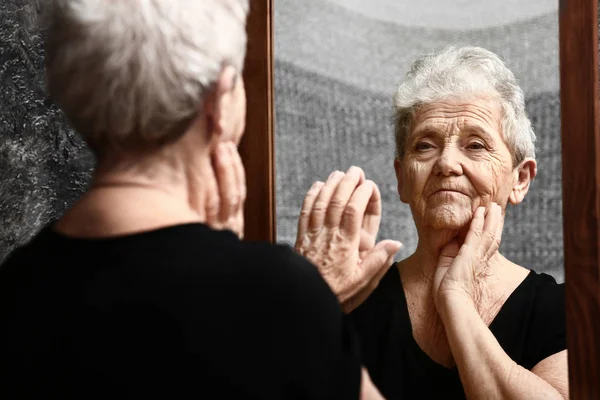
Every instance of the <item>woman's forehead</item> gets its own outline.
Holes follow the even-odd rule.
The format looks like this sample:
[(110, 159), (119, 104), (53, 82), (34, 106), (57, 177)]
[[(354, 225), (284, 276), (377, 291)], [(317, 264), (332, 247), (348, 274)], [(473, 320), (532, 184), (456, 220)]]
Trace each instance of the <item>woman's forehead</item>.
[(499, 131), (502, 117), (502, 110), (498, 101), (494, 99), (477, 97), (467, 99), (462, 98), (446, 100), (425, 104), (418, 108), (413, 121), (411, 133), (416, 134), (421, 133), (428, 130), (435, 131), (446, 128), (448, 124), (455, 124), (460, 130), (477, 132), (480, 131)]

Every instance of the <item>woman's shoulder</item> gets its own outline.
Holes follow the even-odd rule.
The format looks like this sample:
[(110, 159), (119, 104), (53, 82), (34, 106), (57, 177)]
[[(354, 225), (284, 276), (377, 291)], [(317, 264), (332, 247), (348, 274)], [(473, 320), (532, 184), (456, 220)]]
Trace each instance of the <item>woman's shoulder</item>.
[(530, 286), (530, 290), (533, 296), (532, 309), (532, 319), (539, 325), (540, 329), (544, 329), (544, 327), (557, 326), (557, 328), (563, 331), (565, 330), (565, 287), (564, 283), (558, 283), (554, 277), (548, 274), (531, 270), (528, 277), (531, 281)]
[[(200, 223), (181, 224), (142, 232), (103, 238), (79, 238), (67, 236), (56, 232), (52, 223), (47, 225), (28, 242), (17, 248), (8, 256), (4, 264), (31, 265), (33, 269), (44, 269), (47, 264), (61, 265), (64, 270), (71, 268), (80, 270), (83, 262), (87, 269), (99, 270), (103, 268), (137, 270), (145, 274), (150, 274), (156, 270), (174, 278), (191, 279), (200, 276), (217, 278), (222, 277), (245, 276), (249, 279), (255, 277), (269, 282), (283, 279), (294, 280), (299, 283), (303, 280), (317, 280), (320, 276), (316, 268), (307, 260), (294, 252), (289, 246), (272, 244), (267, 242), (248, 242), (239, 240), (233, 232), (226, 230), (218, 231)], [(165, 272), (166, 265), (168, 269), (173, 275)], [(143, 265), (143, 269), (136, 268)]]
[(552, 310), (559, 312), (564, 309), (565, 289), (564, 283), (558, 283), (556, 279), (552, 275), (542, 272), (538, 272), (532, 269), (530, 270), (524, 283), (524, 285), (533, 299), (533, 304), (536, 309), (537, 313), (552, 315), (555, 315)]
[(546, 273), (530, 270), (523, 281), (508, 298), (500, 312), (490, 327), (502, 346), (512, 358), (525, 368), (531, 369), (540, 361), (553, 354), (566, 349), (566, 330), (564, 284), (558, 283), (555, 278)]
[(510, 288), (511, 293), (505, 301), (503, 307), (505, 311), (524, 312), (524, 310), (529, 310), (528, 314), (532, 317), (549, 317), (553, 315), (552, 309), (559, 312), (564, 308), (564, 284), (558, 283), (552, 275), (523, 267), (513, 263), (506, 267), (507, 272), (502, 280), (504, 289)]

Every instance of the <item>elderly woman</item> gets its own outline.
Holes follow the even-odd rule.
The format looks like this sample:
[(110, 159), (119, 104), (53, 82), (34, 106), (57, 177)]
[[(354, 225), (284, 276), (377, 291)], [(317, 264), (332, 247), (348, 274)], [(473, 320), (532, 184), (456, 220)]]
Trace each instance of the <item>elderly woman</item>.
[[(313, 265), (287, 247), (239, 241), (242, 228), (245, 185), (244, 170), (236, 147), (243, 134), (246, 108), (244, 86), (240, 76), (245, 52), (248, 0), (112, 0), (57, 0), (49, 2), (50, 30), (46, 52), (46, 68), (49, 92), (96, 156), (97, 163), (90, 189), (61, 219), (48, 225), (29, 243), (12, 253), (0, 270), (0, 397), (5, 398), (97, 398), (161, 396), (167, 398), (282, 399), (335, 399), (380, 398), (361, 365), (337, 299)], [(359, 257), (342, 257), (326, 244), (308, 240), (313, 249), (323, 250), (313, 260), (327, 267), (329, 261), (355, 272), (348, 293), (358, 293), (399, 248), (398, 242), (361, 242), (360, 237), (376, 238), (381, 208), (379, 192), (358, 168), (352, 168), (343, 178), (322, 219), (312, 221), (312, 227), (323, 232), (342, 231)]]
[[(395, 95), (397, 153), (395, 165), (400, 200), (410, 205), (419, 238), (414, 254), (391, 268), (379, 282), (377, 275), (367, 286), (378, 288), (357, 308), (369, 292), (349, 297), (342, 279), (332, 286), (358, 329), (365, 363), (375, 384), (386, 398), (501, 399), (548, 399), (568, 397), (567, 356), (565, 341), (564, 288), (548, 275), (524, 268), (503, 257), (498, 251), (506, 207), (522, 202), (536, 173), (534, 145), (535, 137), (524, 108), (524, 96), (513, 75), (496, 55), (481, 48), (446, 48), (417, 60)], [(296, 248), (310, 258), (310, 246), (303, 243), (316, 234), (300, 228)], [(325, 193), (308, 195), (305, 203), (309, 205), (327, 197), (336, 181), (323, 186)], [(351, 274), (333, 263), (322, 269), (325, 277)], [(343, 237), (336, 242), (343, 248)]]

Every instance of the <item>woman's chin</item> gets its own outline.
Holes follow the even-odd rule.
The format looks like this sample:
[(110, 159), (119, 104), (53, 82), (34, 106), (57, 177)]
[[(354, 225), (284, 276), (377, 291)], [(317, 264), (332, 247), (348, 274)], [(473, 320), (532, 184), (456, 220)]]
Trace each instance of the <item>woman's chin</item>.
[(470, 208), (466, 209), (462, 207), (446, 206), (438, 207), (429, 208), (426, 212), (426, 224), (436, 230), (460, 230), (469, 226), (473, 214)]

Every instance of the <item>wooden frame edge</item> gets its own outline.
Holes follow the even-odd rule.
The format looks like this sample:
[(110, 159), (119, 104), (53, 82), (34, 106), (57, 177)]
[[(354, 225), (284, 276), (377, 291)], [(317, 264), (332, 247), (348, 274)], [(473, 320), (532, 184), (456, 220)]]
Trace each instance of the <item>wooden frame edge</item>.
[(565, 267), (567, 341), (569, 353), (569, 371), (570, 393), (572, 399), (600, 399), (600, 255), (599, 251), (600, 237), (600, 142), (598, 104), (599, 100), (598, 79), (598, 0), (562, 0), (560, 4), (560, 39), (561, 118), (564, 251)]
[(273, 0), (252, 0), (247, 23), (248, 45), (243, 77), (248, 95), (247, 106), (246, 131), (240, 146), (240, 153), (245, 167), (247, 179), (247, 197), (245, 207), (245, 226), (244, 235), (246, 240), (262, 240), (274, 243), (276, 239), (276, 214), (274, 123), (273, 60), (273, 37), (272, 20)]

